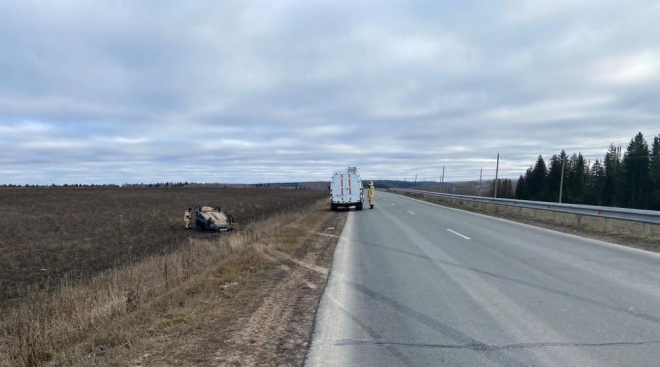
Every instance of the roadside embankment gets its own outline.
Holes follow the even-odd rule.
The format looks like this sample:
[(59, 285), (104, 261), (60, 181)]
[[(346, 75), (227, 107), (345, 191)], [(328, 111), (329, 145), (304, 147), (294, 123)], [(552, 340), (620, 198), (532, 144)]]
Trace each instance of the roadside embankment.
[(149, 257), (140, 262), (100, 274), (83, 283), (65, 284), (54, 294), (36, 294), (28, 296), (23, 301), (0, 310), (0, 366), (26, 366), (171, 365), (182, 366), (217, 365), (245, 366), (254, 365), (301, 365), (312, 330), (314, 315), (326, 280), (334, 249), (346, 217), (343, 213), (330, 213), (324, 199), (301, 211), (276, 215), (243, 228), (240, 232), (205, 240), (196, 239), (172, 253)]

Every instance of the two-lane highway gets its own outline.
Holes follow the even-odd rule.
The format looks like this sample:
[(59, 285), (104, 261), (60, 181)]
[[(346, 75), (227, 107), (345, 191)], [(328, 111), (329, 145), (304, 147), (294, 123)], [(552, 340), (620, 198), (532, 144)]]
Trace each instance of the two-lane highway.
[(318, 312), (312, 345), (305, 363), (309, 366), (660, 366), (660, 256), (654, 254), (439, 206), (388, 193), (377, 192), (376, 209), (350, 213), (335, 254), (332, 270)]

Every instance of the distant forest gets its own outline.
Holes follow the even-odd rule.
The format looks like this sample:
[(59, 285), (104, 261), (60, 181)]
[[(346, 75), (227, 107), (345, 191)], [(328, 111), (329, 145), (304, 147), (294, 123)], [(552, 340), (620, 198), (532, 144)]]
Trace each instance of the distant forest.
[(535, 164), (528, 169), (525, 174), (520, 176), (514, 194), (516, 199), (557, 202), (559, 198), (560, 186), (562, 175), (562, 161), (565, 161), (562, 202), (603, 206), (611, 206), (627, 208), (660, 210), (660, 135), (654, 137), (651, 149), (641, 132), (631, 140), (623, 154), (620, 146), (610, 146), (602, 161), (598, 160), (592, 163), (586, 161), (580, 153), (568, 157), (564, 151), (551, 157), (548, 165), (540, 155)]
[(23, 185), (9, 184), (0, 184), (0, 188), (54, 188), (58, 187), (71, 188), (135, 188), (139, 187), (158, 188), (191, 187), (206, 187), (229, 188), (269, 188), (292, 189), (319, 190), (325, 190), (329, 182), (293, 182), (271, 183), (247, 184), (207, 183), (183, 182), (161, 182), (159, 183), (142, 183), (138, 184), (126, 183), (121, 185), (113, 184), (65, 184), (59, 185), (55, 184), (47, 185), (27, 184)]

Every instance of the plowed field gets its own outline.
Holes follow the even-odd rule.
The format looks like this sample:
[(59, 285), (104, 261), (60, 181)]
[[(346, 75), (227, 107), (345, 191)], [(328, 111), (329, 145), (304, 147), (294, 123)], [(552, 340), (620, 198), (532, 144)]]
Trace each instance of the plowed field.
[(151, 254), (170, 251), (179, 246), (186, 245), (191, 237), (222, 235), (183, 230), (183, 215), (186, 208), (201, 204), (221, 207), (224, 212), (234, 215), (239, 227), (277, 212), (293, 210), (327, 195), (321, 191), (256, 188), (194, 188), (188, 187), (162, 188), (22, 188), (0, 189), (0, 300), (20, 296), (28, 286), (46, 290), (55, 288), (64, 278), (82, 278), (127, 262), (136, 261)]

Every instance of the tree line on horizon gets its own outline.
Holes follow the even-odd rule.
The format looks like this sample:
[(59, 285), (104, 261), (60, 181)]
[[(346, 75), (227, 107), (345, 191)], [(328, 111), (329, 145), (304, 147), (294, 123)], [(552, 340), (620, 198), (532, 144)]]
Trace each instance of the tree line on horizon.
[(309, 189), (320, 190), (320, 187), (325, 187), (327, 182), (322, 183), (314, 182), (294, 182), (272, 183), (244, 184), (208, 183), (184, 182), (158, 182), (156, 183), (125, 183), (121, 185), (115, 184), (33, 184), (0, 184), (0, 188), (146, 188), (155, 188), (194, 187), (208, 187), (231, 188), (268, 188)]
[(626, 151), (622, 153), (621, 146), (610, 145), (602, 161), (598, 160), (592, 163), (585, 160), (580, 152), (568, 157), (564, 150), (552, 156), (547, 165), (541, 154), (533, 165), (518, 180), (515, 191), (515, 199), (554, 202), (558, 202), (562, 175), (562, 162), (564, 162), (563, 187), (562, 202), (567, 203), (642, 209), (660, 210), (660, 135), (655, 136), (651, 148), (640, 131), (628, 144)]
[(497, 191), (496, 198), (511, 199), (515, 198), (515, 192), (516, 184), (510, 179), (499, 179), (497, 180), (493, 180), (489, 186), (488, 192), (487, 196), (493, 197), (496, 189)]

